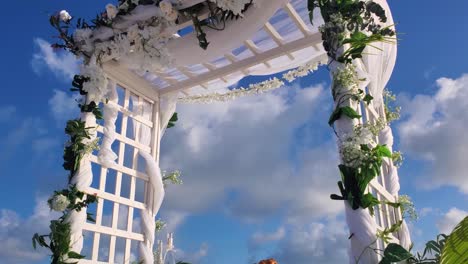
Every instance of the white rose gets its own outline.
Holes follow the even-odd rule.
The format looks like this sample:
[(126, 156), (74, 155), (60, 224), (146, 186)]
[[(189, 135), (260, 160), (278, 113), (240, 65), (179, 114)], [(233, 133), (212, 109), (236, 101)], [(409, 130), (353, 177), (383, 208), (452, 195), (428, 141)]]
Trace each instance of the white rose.
[(52, 210), (61, 212), (65, 210), (66, 210), (70, 203), (70, 202), (67, 197), (61, 194), (59, 194), (54, 196), (47, 202), (49, 202), (49, 206)]
[(106, 7), (107, 17), (112, 20), (113, 19), (117, 16), (118, 12), (118, 11), (117, 7), (112, 4), (107, 4)]
[(72, 18), (72, 17), (66, 10), (62, 10), (61, 12), (60, 10), (59, 16), (60, 20), (64, 22), (69, 22)]
[(167, 0), (164, 0), (159, 3), (159, 6), (161, 10), (165, 15), (169, 15), (173, 10), (172, 4), (171, 2)]
[(178, 16), (179, 15), (177, 11), (173, 9), (171, 12), (166, 14), (166, 19), (169, 21), (173, 21), (177, 20)]

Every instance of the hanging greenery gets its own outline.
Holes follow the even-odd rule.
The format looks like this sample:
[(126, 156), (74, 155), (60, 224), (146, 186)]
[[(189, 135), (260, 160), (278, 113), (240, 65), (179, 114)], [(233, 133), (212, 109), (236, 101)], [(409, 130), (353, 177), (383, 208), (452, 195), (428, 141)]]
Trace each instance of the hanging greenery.
[[(79, 212), (86, 209), (90, 204), (97, 202), (97, 196), (86, 194), (76, 188), (76, 185), (71, 184), (73, 178), (80, 168), (82, 158), (98, 148), (98, 139), (89, 142), (95, 132), (96, 127), (86, 127), (86, 123), (80, 119), (68, 120), (65, 130), (65, 134), (69, 136), (69, 140), (64, 148), (63, 161), (64, 159), (63, 168), (69, 172), (68, 179), (69, 185), (68, 189), (57, 191), (49, 198), (48, 203), (51, 210), (62, 212), (62, 216), (57, 220), (50, 221), (50, 234), (44, 235), (34, 234), (32, 239), (34, 250), (38, 245), (51, 250), (51, 264), (70, 264), (69, 259), (81, 259), (85, 257), (71, 250), (71, 226), (68, 218), (73, 211)], [(102, 119), (102, 113), (97, 103), (92, 100), (89, 104), (78, 102), (82, 113), (93, 113), (96, 119)], [(85, 83), (90, 81), (89, 77), (80, 75), (74, 77), (72, 90), (86, 97), (87, 93), (83, 88)], [(91, 214), (87, 213), (87, 221), (95, 222)]]

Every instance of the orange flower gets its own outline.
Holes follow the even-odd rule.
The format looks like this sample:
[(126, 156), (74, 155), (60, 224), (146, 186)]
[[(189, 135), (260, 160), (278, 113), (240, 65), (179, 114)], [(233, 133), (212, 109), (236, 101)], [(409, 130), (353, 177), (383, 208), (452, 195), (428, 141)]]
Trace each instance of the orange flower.
[(272, 259), (266, 259), (268, 260), (263, 260), (258, 263), (260, 264), (278, 264), (278, 262), (276, 260)]

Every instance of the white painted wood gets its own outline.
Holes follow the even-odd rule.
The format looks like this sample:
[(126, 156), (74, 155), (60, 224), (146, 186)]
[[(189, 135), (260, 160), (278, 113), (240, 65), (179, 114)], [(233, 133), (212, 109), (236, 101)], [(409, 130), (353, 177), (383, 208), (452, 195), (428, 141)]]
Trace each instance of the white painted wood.
[(227, 75), (249, 68), (265, 61), (268, 61), (276, 58), (280, 55), (288, 52), (292, 52), (309, 47), (321, 42), (321, 37), (319, 33), (317, 33), (288, 43), (282, 46), (277, 47), (261, 53), (256, 56), (249, 57), (245, 59), (228, 65), (224, 67), (221, 67), (213, 71), (198, 75), (195, 77), (180, 82), (176, 85), (167, 87), (160, 90), (161, 95), (190, 88)]
[(307, 25), (302, 19), (295, 9), (294, 8), (289, 2), (285, 7), (285, 10), (296, 25), (303, 34), (305, 36), (312, 34), (312, 33)]
[[(279, 47), (285, 44), (285, 41), (272, 25), (269, 22), (265, 24), (265, 30)], [(286, 53), (289, 59), (293, 60), (295, 59), (293, 55), (290, 53)]]

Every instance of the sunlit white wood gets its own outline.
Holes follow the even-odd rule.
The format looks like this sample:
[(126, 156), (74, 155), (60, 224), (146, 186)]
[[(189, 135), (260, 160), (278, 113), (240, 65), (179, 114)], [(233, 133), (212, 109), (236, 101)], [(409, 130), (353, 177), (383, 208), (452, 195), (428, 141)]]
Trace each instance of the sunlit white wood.
[(135, 208), (140, 209), (144, 209), (145, 207), (144, 203), (139, 202), (134, 200), (108, 193), (107, 192), (90, 187), (90, 188), (87, 189), (87, 192), (92, 194), (96, 194), (101, 198), (107, 201), (114, 202), (112, 203), (117, 203)]
[(156, 87), (152, 85), (145, 79), (128, 70), (122, 65), (115, 61), (110, 61), (103, 64), (103, 68), (106, 73), (108, 77), (114, 80), (121, 85), (127, 88), (132, 86), (132, 92), (136, 93), (137, 95), (142, 96), (147, 100), (153, 102), (158, 98), (155, 94)]
[[(213, 71), (217, 69), (218, 68), (214, 65), (215, 64), (207, 63), (206, 62), (201, 64), (205, 67), (210, 71)], [(227, 79), (224, 77), (220, 77), (220, 78), (223, 82), (228, 83)]]
[(294, 8), (289, 2), (285, 7), (285, 10), (296, 25), (303, 34), (305, 36), (312, 34), (312, 33), (307, 25), (302, 19), (295, 9)]
[[(239, 61), (235, 56), (235, 55), (231, 53), (227, 53), (224, 55), (225, 57), (231, 64)], [(245, 76), (249, 75), (249, 71), (246, 69), (242, 69), (240, 70)]]
[(120, 112), (125, 115), (130, 117), (135, 120), (148, 126), (152, 128), (153, 124), (152, 122), (141, 117), (135, 114), (131, 111), (124, 107), (114, 102), (110, 101), (109, 100), (108, 104), (111, 104), (117, 107)]
[[(118, 171), (122, 173), (127, 174), (145, 181), (148, 181), (148, 177), (145, 173), (135, 170), (122, 166), (118, 164), (108, 168), (111, 169)], [(99, 164), (98, 159), (95, 155), (90, 156), (90, 160), (94, 163), (95, 163)]]
[(205, 73), (181, 82), (176, 85), (165, 88), (160, 91), (161, 95), (168, 93), (182, 90), (196, 86), (211, 80), (217, 79), (221, 77), (243, 69), (247, 69), (260, 63), (277, 58), (281, 54), (292, 52), (312, 46), (317, 43), (321, 43), (321, 37), (319, 33), (316, 33), (294, 41), (292, 41), (282, 46), (277, 47), (261, 53), (256, 56), (249, 57), (245, 59), (228, 65), (224, 67), (221, 67), (213, 71)]
[[(117, 236), (119, 237), (131, 239), (137, 241), (143, 241), (144, 239), (143, 235), (138, 233), (135, 233), (117, 229), (109, 228), (111, 227), (101, 226), (97, 226), (93, 224), (87, 223), (84, 224), (84, 229), (87, 230), (94, 232), (99, 232), (99, 233), (111, 236)], [(113, 264), (113, 260), (111, 260), (112, 262)]]
[[(112, 215), (112, 224), (111, 222), (112, 229), (117, 229), (118, 225), (119, 212), (120, 208), (120, 204), (114, 202), (113, 206)], [(115, 258), (116, 242), (116, 236), (112, 235), (110, 238), (109, 255), (109, 261), (113, 262)], [(119, 144), (118, 162), (117, 160), (117, 165), (123, 166), (125, 157), (125, 150), (126, 148), (125, 143), (121, 142)], [(121, 193), (122, 177), (122, 172), (117, 171), (116, 176), (115, 189), (115, 195), (119, 198)], [(128, 115), (124, 115), (122, 118), (121, 129), (120, 135), (123, 137), (126, 137), (128, 120)], [(123, 109), (128, 109), (130, 104), (129, 104), (131, 92), (127, 89), (125, 89), (125, 92)]]
[[(276, 30), (269, 22), (265, 24), (265, 30), (275, 42), (278, 46), (281, 46), (285, 44), (285, 42), (281, 35)], [(289, 59), (293, 60), (295, 59), (293, 55), (290, 53), (286, 53)]]
[[(262, 53), (258, 46), (254, 45), (256, 44), (251, 40), (246, 40), (245, 39), (244, 44), (253, 54), (258, 55)], [(266, 67), (270, 68), (272, 67), (271, 64), (266, 61), (263, 61), (263, 63)]]
[[(108, 170), (104, 167), (101, 167), (100, 173), (99, 190), (94, 190), (94, 188), (90, 187), (86, 191), (86, 193), (91, 194), (101, 192), (105, 192), (105, 188)], [(98, 202), (96, 208), (96, 214), (95, 218), (96, 222), (97, 227), (102, 225), (103, 210), (104, 200), (106, 198), (101, 195), (98, 195)], [(94, 233), (93, 241), (92, 258), (93, 261), (97, 261), (99, 252), (100, 237), (100, 233)]]

